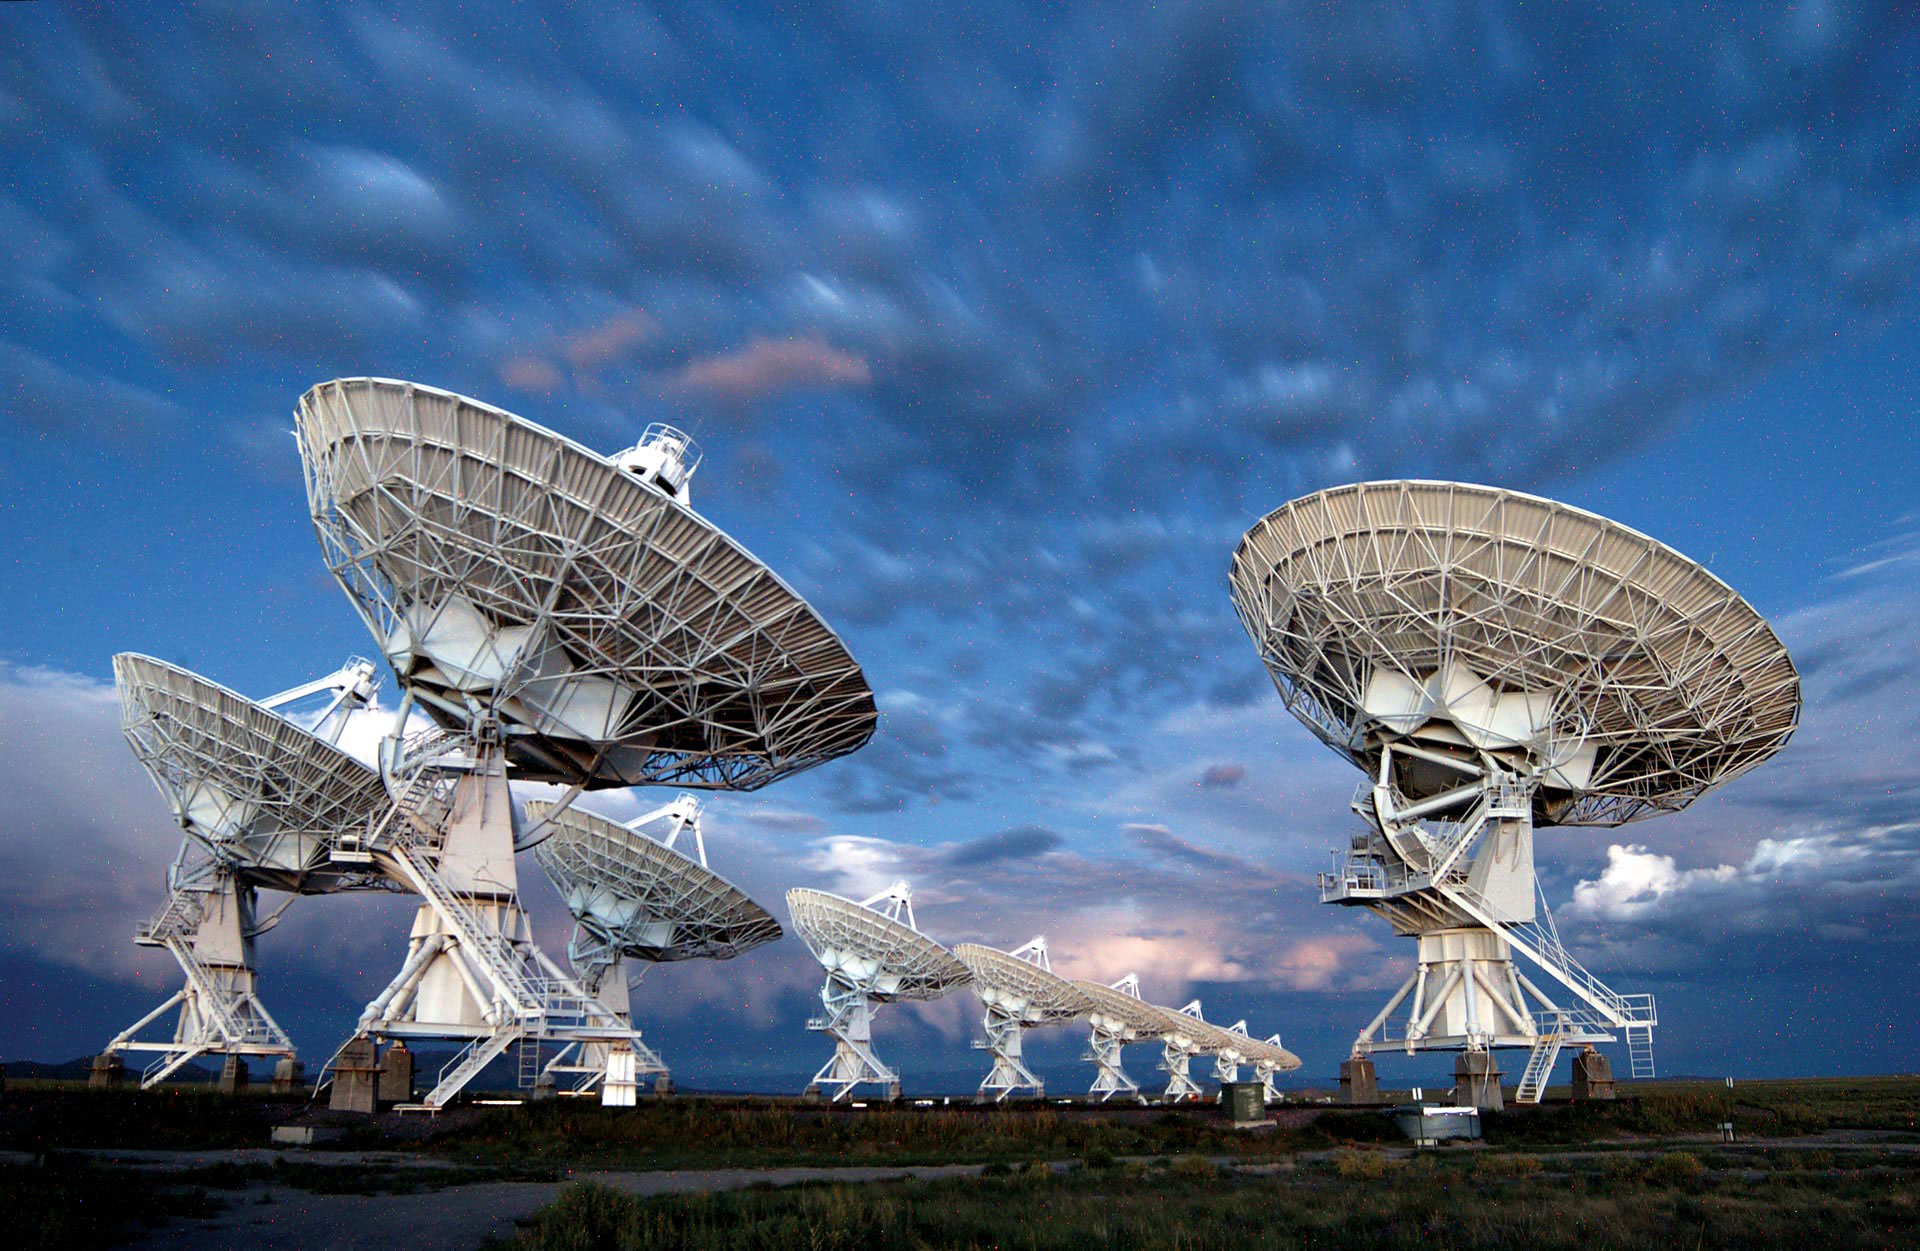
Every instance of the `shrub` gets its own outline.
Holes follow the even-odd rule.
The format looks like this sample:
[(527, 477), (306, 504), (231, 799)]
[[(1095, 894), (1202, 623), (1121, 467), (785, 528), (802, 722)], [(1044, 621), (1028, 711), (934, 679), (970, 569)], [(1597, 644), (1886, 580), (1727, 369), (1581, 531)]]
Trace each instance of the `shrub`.
[(1386, 1176), (1390, 1168), (1390, 1162), (1386, 1156), (1377, 1152), (1342, 1149), (1332, 1153), (1331, 1162), (1336, 1172), (1343, 1177), (1359, 1179), (1378, 1179)]
[(1082, 1158), (1082, 1165), (1087, 1169), (1108, 1170), (1117, 1167), (1119, 1162), (1116, 1156), (1111, 1152), (1103, 1148), (1097, 1148), (1086, 1153)]
[(1173, 1163), (1171, 1170), (1174, 1175), (1190, 1179), (1211, 1179), (1219, 1176), (1219, 1170), (1213, 1161), (1203, 1156), (1192, 1155), (1182, 1157)]
[(1649, 1164), (1642, 1175), (1649, 1181), (1661, 1185), (1673, 1185), (1699, 1178), (1705, 1170), (1701, 1160), (1691, 1152), (1677, 1151), (1663, 1154)]

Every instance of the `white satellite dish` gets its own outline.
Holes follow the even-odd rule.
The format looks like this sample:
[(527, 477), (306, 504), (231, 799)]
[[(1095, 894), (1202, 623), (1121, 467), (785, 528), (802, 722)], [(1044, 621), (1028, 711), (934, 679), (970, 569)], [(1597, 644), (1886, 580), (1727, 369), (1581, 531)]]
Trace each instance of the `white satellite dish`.
[[(360, 1033), (374, 1039), (420, 1037), (469, 1040), (425, 1101), (438, 1108), (516, 1041), (523, 1084), (538, 1078), (541, 1043), (604, 1045), (625, 1082), (643, 1045), (631, 1027), (535, 946), (518, 896), (514, 849), (532, 845), (580, 790), (661, 783), (748, 790), (860, 748), (872, 734), (876, 712), (864, 676), (837, 636), (787, 584), (686, 504), (691, 442), (662, 426), (616, 461), (506, 412), (445, 391), (394, 380), (362, 378), (323, 383), (302, 396), (295, 419), (311, 513), (327, 562), (401, 679), (405, 712), (419, 706), (442, 730), (388, 742), (381, 764), (395, 798), (390, 816), (353, 850), (424, 897), (403, 969), (361, 1017)], [(557, 782), (571, 789), (535, 827), (516, 830), (509, 780)]]
[[(536, 858), (575, 920), (575, 932), (569, 944), (569, 963), (588, 991), (631, 1023), (630, 988), (651, 964), (692, 959), (728, 959), (781, 937), (781, 927), (764, 908), (707, 866), (698, 799), (685, 793), (665, 805), (622, 824), (576, 807), (555, 813), (546, 801), (528, 801), (527, 816), (538, 823), (553, 818), (553, 833), (536, 847)], [(571, 1044), (546, 1068), (549, 1072), (579, 1074), (583, 1090), (604, 1077), (607, 1059), (598, 1047)], [(656, 1094), (668, 1077), (665, 1064), (650, 1052), (638, 1056), (637, 1073), (654, 1073)], [(630, 1105), (633, 1092), (620, 1089), (607, 1102)], [(684, 838), (694, 847), (698, 860), (675, 847)], [(663, 828), (659, 839), (644, 832), (651, 827)]]
[(972, 972), (974, 989), (985, 1010), (985, 1039), (975, 1045), (990, 1051), (995, 1060), (977, 1095), (1000, 1102), (1022, 1088), (1043, 1096), (1044, 1084), (1023, 1062), (1023, 1035), (1028, 1028), (1071, 1021), (1089, 1013), (1092, 1004), (1077, 984), (1052, 973), (1044, 936), (1037, 936), (1011, 953), (973, 944), (958, 944), (953, 953)]
[(1175, 1103), (1202, 1097), (1203, 1090), (1192, 1078), (1190, 1068), (1192, 1059), (1233, 1049), (1233, 1042), (1222, 1039), (1220, 1030), (1203, 1019), (1201, 1002), (1197, 998), (1178, 1010), (1154, 1004), (1161, 1026), (1159, 1034), (1163, 1044), (1162, 1070), (1169, 1075), (1169, 1083), (1162, 1096), (1166, 1102)]
[[(1530, 495), (1458, 483), (1402, 481), (1344, 486), (1292, 501), (1253, 526), (1234, 553), (1232, 599), (1290, 711), (1368, 776), (1353, 806), (1368, 825), (1320, 882), (1323, 902), (1369, 907), (1418, 940), (1418, 970), (1356, 1039), (1345, 1073), (1355, 1099), (1375, 1093), (1369, 1053), (1376, 1045), (1459, 1051), (1460, 1097), (1488, 1108), (1501, 1104), (1492, 1049), (1528, 1048), (1517, 1098), (1537, 1102), (1563, 1045), (1585, 1045), (1591, 1072), (1606, 1066), (1591, 1047), (1625, 1030), (1634, 1075), (1652, 1076), (1653, 997), (1613, 992), (1567, 953), (1539, 896), (1532, 855), (1536, 826), (1612, 824), (1677, 810), (1779, 751), (1798, 725), (1799, 679), (1786, 649), (1750, 604), (1703, 568), (1655, 540), (1593, 514)], [(1557, 1001), (1514, 966), (1516, 949), (1572, 997)]]
[[(259, 999), (254, 959), (255, 938), (277, 924), (283, 910), (259, 917), (256, 896), (261, 887), (297, 895), (387, 887), (382, 876), (332, 862), (330, 852), (343, 833), (365, 827), (389, 803), (380, 776), (335, 746), (351, 712), (371, 704), (376, 685), (372, 663), (355, 659), (334, 673), (258, 703), (191, 672), (147, 656), (125, 653), (113, 658), (123, 732), (135, 756), (159, 789), (186, 837), (168, 874), (168, 900), (135, 941), (169, 950), (186, 976), (183, 988), (109, 1043), (104, 1053), (153, 1052), (158, 1056), (142, 1075), (142, 1087), (153, 1086), (201, 1055), (294, 1059), (293, 1044)], [(143, 1041), (143, 1030), (178, 1008), (171, 1038)], [(307, 725), (290, 718), (303, 709)]]
[(918, 931), (911, 905), (912, 888), (904, 880), (865, 900), (857, 902), (817, 890), (795, 887), (786, 896), (792, 926), (827, 973), (821, 996), (826, 1015), (809, 1021), (809, 1028), (825, 1032), (835, 1039), (836, 1053), (815, 1076), (806, 1093), (829, 1092), (831, 1101), (845, 1098), (860, 1084), (882, 1084), (891, 1100), (900, 1097), (899, 1074), (879, 1060), (871, 1045), (871, 1022), (878, 1005), (899, 1000), (933, 1000), (969, 982), (969, 970), (945, 947)]
[(1139, 1094), (1138, 1084), (1123, 1070), (1122, 1053), (1128, 1043), (1160, 1038), (1167, 1028), (1159, 1009), (1143, 1001), (1137, 975), (1131, 973), (1111, 984), (1079, 980), (1072, 982), (1088, 1003), (1087, 1018), (1091, 1032), (1088, 1058), (1096, 1063), (1096, 1077), (1089, 1093), (1106, 1102), (1114, 1095), (1123, 1093), (1145, 1101)]

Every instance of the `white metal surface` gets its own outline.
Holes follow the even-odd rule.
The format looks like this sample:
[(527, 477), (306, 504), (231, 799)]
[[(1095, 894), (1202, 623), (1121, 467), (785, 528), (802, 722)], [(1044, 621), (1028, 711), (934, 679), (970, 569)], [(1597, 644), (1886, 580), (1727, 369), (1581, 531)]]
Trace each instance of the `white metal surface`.
[[(1565, 950), (1539, 892), (1532, 859), (1536, 826), (1610, 825), (1678, 809), (1780, 750), (1798, 724), (1799, 675), (1773, 631), (1740, 596), (1699, 566), (1648, 537), (1578, 509), (1519, 493), (1445, 482), (1382, 482), (1332, 489), (1289, 503), (1251, 528), (1234, 556), (1232, 599), (1287, 705), (1313, 732), (1369, 775), (1353, 805), (1367, 825), (1321, 879), (1322, 901), (1367, 907), (1419, 942), (1418, 970), (1355, 1040), (1356, 1056), (1378, 1045), (1474, 1051), (1525, 1046), (1532, 1053), (1520, 1094), (1537, 1099), (1561, 1044), (1609, 1041), (1623, 1028), (1651, 1076), (1652, 996), (1614, 993)], [(1516, 968), (1517, 950), (1571, 997), (1563, 1007)]]
[(976, 1045), (992, 1053), (994, 1063), (979, 1089), (979, 1097), (1002, 1101), (1021, 1089), (1044, 1095), (1044, 1084), (1023, 1062), (1023, 1037), (1027, 1028), (1076, 1020), (1091, 1010), (1091, 1002), (1077, 984), (1052, 973), (1044, 936), (1038, 936), (1010, 953), (970, 943), (957, 945), (953, 953), (972, 973), (974, 991), (983, 1005), (986, 1038)]
[(832, 1101), (847, 1098), (859, 1084), (880, 1084), (893, 1099), (899, 1097), (899, 1075), (879, 1059), (872, 1046), (872, 1019), (879, 1005), (896, 1000), (936, 1000), (970, 981), (970, 972), (952, 953), (917, 930), (911, 907), (911, 886), (903, 880), (864, 901), (853, 901), (821, 891), (795, 887), (786, 896), (792, 926), (827, 973), (821, 993), (824, 1015), (809, 1021), (809, 1028), (828, 1033), (835, 1040), (835, 1053), (810, 1082), (809, 1093), (828, 1092)]
[(463, 729), (477, 704), (498, 724), (518, 778), (598, 787), (667, 784), (748, 790), (857, 749), (872, 735), (876, 714), (865, 677), (835, 632), (772, 571), (660, 484), (658, 474), (635, 472), (540, 426), (465, 397), (403, 381), (361, 378), (324, 383), (302, 396), (296, 417), (311, 512), (328, 563), (412, 695), (444, 727)]

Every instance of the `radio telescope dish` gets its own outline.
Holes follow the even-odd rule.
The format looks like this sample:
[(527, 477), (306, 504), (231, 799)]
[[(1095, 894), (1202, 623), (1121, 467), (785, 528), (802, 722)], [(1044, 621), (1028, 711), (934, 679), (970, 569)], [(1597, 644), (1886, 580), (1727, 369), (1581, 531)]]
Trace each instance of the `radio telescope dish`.
[[(1743, 598), (1699, 565), (1653, 539), (1591, 513), (1518, 492), (1447, 482), (1396, 481), (1337, 487), (1289, 503), (1252, 526), (1235, 552), (1230, 577), (1233, 602), (1288, 708), (1322, 740), (1369, 775), (1353, 807), (1370, 826), (1322, 877), (1322, 901), (1368, 907), (1419, 940), (1419, 970), (1357, 1040), (1343, 1079), (1356, 1100), (1375, 1091), (1368, 1053), (1378, 1039), (1400, 1047), (1458, 1050), (1461, 1096), (1492, 1108), (1501, 1102), (1491, 1048), (1530, 1048), (1517, 1098), (1537, 1102), (1562, 1045), (1586, 1044), (1588, 1072), (1606, 1064), (1590, 1047), (1624, 1028), (1636, 1076), (1652, 1076), (1652, 996), (1615, 994), (1567, 954), (1537, 897), (1531, 842), (1537, 825), (1611, 825), (1678, 809), (1778, 752), (1795, 730), (1800, 710), (1798, 672), (1773, 630)], [(1513, 967), (1516, 947), (1574, 999), (1564, 1009)], [(1398, 1039), (1381, 1031), (1411, 993), (1414, 1006)]]
[[(379, 774), (335, 746), (350, 713), (369, 704), (374, 691), (374, 666), (354, 660), (337, 672), (258, 703), (191, 672), (147, 656), (125, 653), (113, 658), (123, 734), (186, 835), (168, 875), (168, 898), (158, 914), (135, 934), (138, 944), (168, 949), (185, 974), (184, 988), (108, 1043), (104, 1058), (111, 1072), (123, 1052), (158, 1053), (141, 1078), (151, 1088), (200, 1055), (224, 1055), (241, 1075), (246, 1057), (278, 1058), (293, 1079), (295, 1048), (259, 998), (254, 958), (255, 939), (279, 921), (280, 912), (258, 916), (257, 891), (264, 887), (301, 895), (383, 887), (381, 876), (331, 861), (331, 850), (345, 833), (364, 828), (388, 802)], [(143, 1041), (142, 1032), (177, 1007), (177, 1019), (170, 1038)], [(296, 712), (309, 704), (310, 727), (295, 722)]]
[(301, 397), (296, 420), (312, 513), (328, 562), (408, 690), (441, 726), (464, 729), (481, 709), (499, 724), (519, 778), (598, 788), (656, 784), (747, 790), (855, 750), (871, 738), (877, 715), (866, 679), (840, 639), (798, 594), (749, 552), (685, 504), (686, 436), (662, 426), (618, 462), (510, 413), (455, 394), (403, 381), (359, 377), (320, 384)]
[[(536, 847), (536, 858), (554, 884), (580, 928), (582, 940), (573, 944), (576, 970), (598, 949), (649, 962), (730, 958), (781, 937), (782, 929), (768, 912), (704, 863), (638, 831), (646, 822), (692, 809), (686, 820), (698, 820), (698, 803), (689, 795), (626, 826), (576, 807), (553, 815), (555, 832)], [(538, 822), (549, 817), (553, 805), (540, 801), (527, 802), (528, 815)]]
[[(631, 985), (639, 979), (628, 972), (629, 959), (647, 964), (692, 959), (728, 959), (781, 937), (781, 927), (764, 909), (707, 866), (698, 799), (684, 793), (669, 804), (624, 824), (575, 808), (561, 810), (548, 801), (528, 801), (528, 816), (538, 823), (551, 819), (554, 833), (537, 846), (536, 858), (573, 916), (576, 928), (568, 952), (572, 967), (589, 993), (631, 1023)], [(546, 1071), (578, 1073), (587, 1087), (606, 1073), (608, 1056), (603, 1045), (570, 1046)], [(684, 854), (675, 845), (689, 831), (699, 859)], [(641, 830), (665, 823), (665, 837), (657, 840)], [(656, 1094), (668, 1078), (656, 1077)]]
[(1097, 1065), (1096, 1079), (1089, 1092), (1104, 1102), (1120, 1092), (1139, 1098), (1138, 1085), (1122, 1067), (1122, 1052), (1128, 1043), (1159, 1037), (1167, 1029), (1160, 1010), (1142, 1000), (1138, 977), (1131, 973), (1113, 984), (1077, 980), (1072, 983), (1088, 1004), (1086, 1015), (1091, 1031), (1089, 1056)]
[[(186, 670), (147, 656), (124, 652), (113, 659), (124, 735), (185, 832), (251, 885), (297, 893), (318, 893), (379, 884), (374, 874), (333, 864), (329, 853), (343, 832), (361, 829), (389, 803), (378, 772), (335, 746), (347, 710), (365, 706), (373, 692), (373, 665), (354, 661), (338, 673), (259, 703)], [(329, 693), (335, 697), (320, 717), (318, 735), (275, 711), (306, 696)]]
[(891, 1099), (900, 1097), (899, 1075), (879, 1060), (871, 1045), (871, 1019), (878, 1005), (898, 1000), (932, 1000), (968, 983), (972, 974), (950, 951), (918, 931), (911, 905), (911, 887), (903, 881), (859, 903), (815, 889), (793, 888), (786, 896), (792, 926), (827, 973), (821, 996), (826, 1014), (809, 1022), (809, 1028), (829, 1033), (836, 1041), (836, 1055), (815, 1075), (807, 1094), (830, 1090), (832, 1101), (844, 1098), (860, 1083), (884, 1084)]
[(975, 992), (984, 1006), (986, 1039), (979, 1045), (993, 1053), (994, 1065), (979, 1089), (979, 1097), (1003, 1101), (1017, 1089), (1030, 1089), (1037, 1095), (1044, 1094), (1044, 1084), (1022, 1061), (1022, 1039), (1026, 1028), (1066, 1022), (1086, 1015), (1093, 1007), (1084, 992), (1074, 983), (1052, 973), (1044, 936), (1038, 936), (1011, 953), (973, 944), (960, 944), (954, 953), (972, 972)]
[(391, 817), (372, 833), (362, 853), (424, 897), (403, 969), (361, 1017), (365, 1036), (471, 1039), (425, 1102), (439, 1108), (495, 1057), (518, 1042), (523, 1083), (541, 1071), (541, 1044), (608, 1056), (602, 1102), (632, 1104), (637, 1071), (665, 1073), (621, 1013), (562, 975), (533, 942), (518, 896), (514, 850), (535, 844), (535, 830), (515, 830), (510, 781), (558, 782), (573, 791), (547, 811), (548, 824), (581, 790), (668, 783), (747, 791), (860, 748), (872, 735), (876, 716), (871, 690), (841, 640), (798, 594), (686, 502), (698, 452), (684, 433), (650, 426), (637, 446), (611, 459), (510, 413), (448, 392), (391, 379), (351, 378), (320, 384), (301, 397), (295, 417), (311, 515), (328, 565), (401, 679), (407, 712), (417, 703), (442, 732), (388, 740), (381, 767), (394, 797)]
[[(1370, 774), (1379, 772), (1383, 743), (1432, 743), (1446, 755), (1499, 754), (1538, 774), (1535, 825), (1608, 825), (1679, 808), (1779, 751), (1797, 726), (1800, 702), (1797, 670), (1772, 629), (1738, 594), (1699, 565), (1647, 536), (1583, 510), (1517, 492), (1446, 482), (1377, 482), (1337, 488), (1288, 503), (1250, 528), (1233, 556), (1232, 600), (1290, 710), (1331, 746)], [(1422, 770), (1412, 756), (1396, 772), (1399, 786), (1415, 799), (1447, 789), (1459, 775), (1444, 764)]]
[(1167, 1102), (1178, 1102), (1201, 1097), (1203, 1091), (1191, 1077), (1190, 1067), (1193, 1057), (1217, 1054), (1233, 1045), (1222, 1037), (1224, 1031), (1203, 1020), (1200, 1000), (1195, 999), (1180, 1010), (1153, 1004), (1160, 1021), (1159, 1036), (1163, 1044), (1162, 1070), (1169, 1074), (1169, 1084), (1163, 1096)]

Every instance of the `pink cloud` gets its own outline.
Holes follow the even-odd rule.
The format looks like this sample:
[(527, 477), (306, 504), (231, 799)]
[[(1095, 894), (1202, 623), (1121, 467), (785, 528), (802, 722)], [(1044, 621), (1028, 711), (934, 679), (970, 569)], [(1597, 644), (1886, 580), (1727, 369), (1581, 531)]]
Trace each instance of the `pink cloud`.
[(872, 382), (869, 363), (862, 357), (842, 351), (817, 334), (781, 339), (756, 338), (737, 351), (691, 361), (671, 378), (674, 386), (741, 401), (756, 400), (796, 386), (811, 385), (867, 386)]

